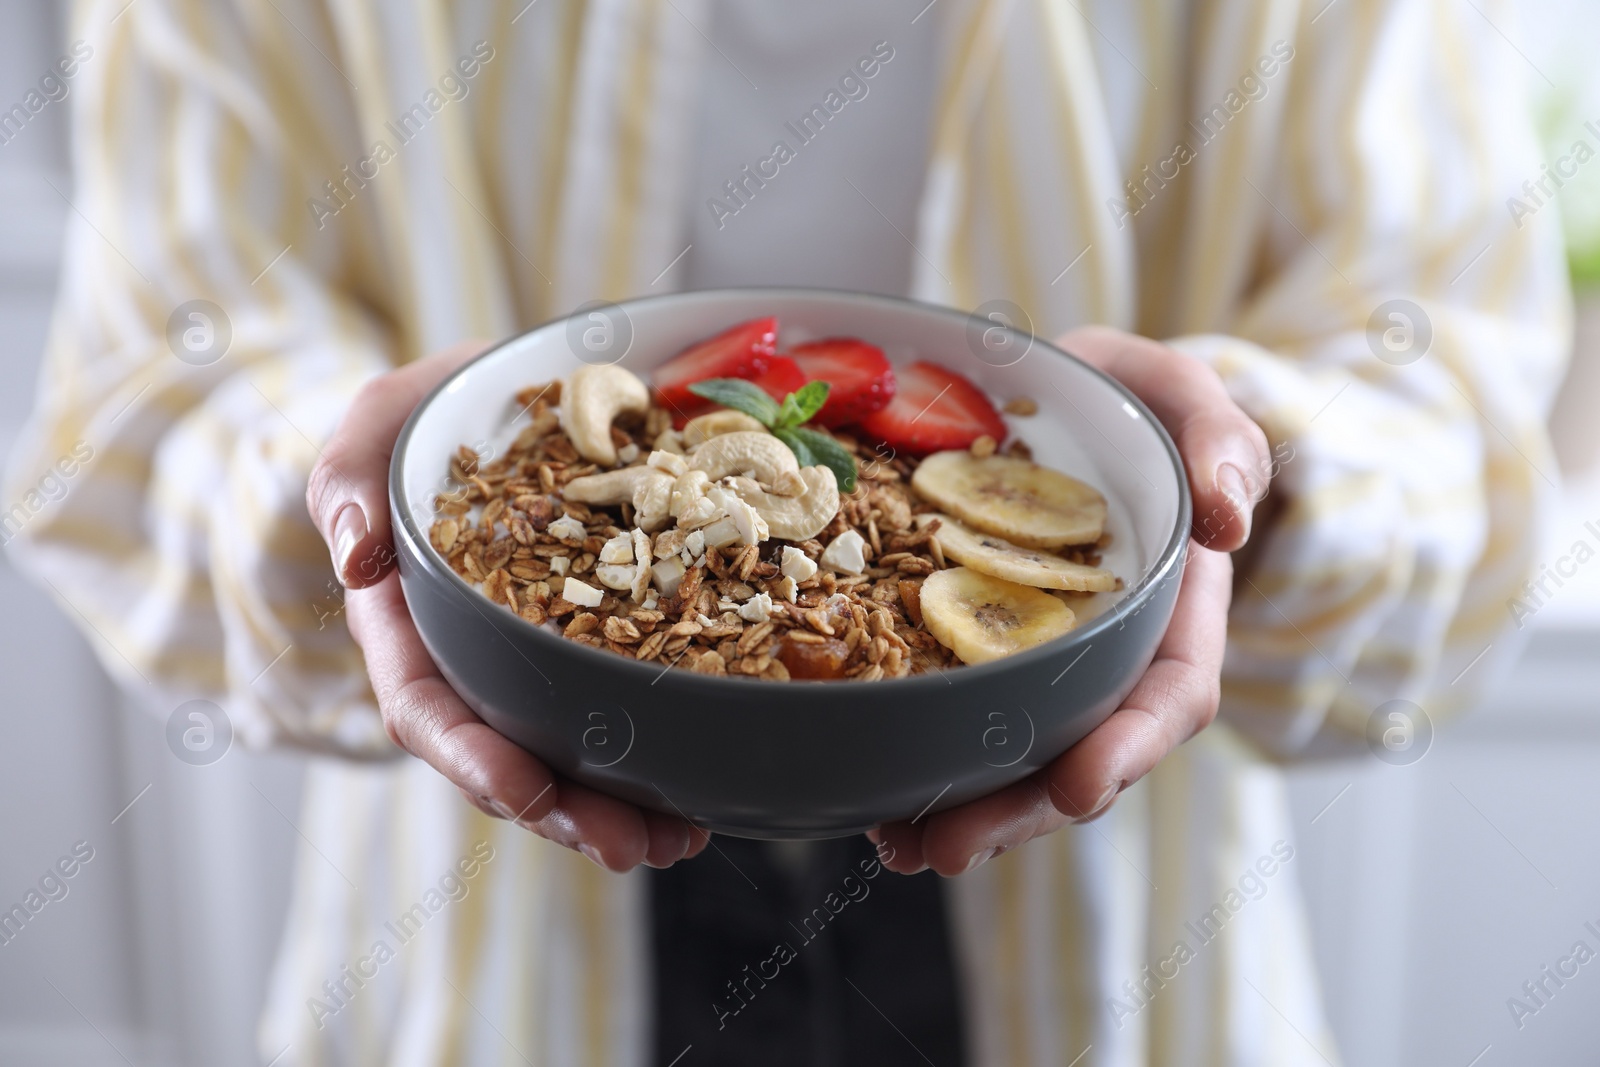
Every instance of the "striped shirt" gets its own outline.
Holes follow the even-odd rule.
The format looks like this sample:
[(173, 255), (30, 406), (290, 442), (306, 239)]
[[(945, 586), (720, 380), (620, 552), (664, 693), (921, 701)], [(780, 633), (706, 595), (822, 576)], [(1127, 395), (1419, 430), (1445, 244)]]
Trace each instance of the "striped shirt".
[[(3, 529), (13, 552), (85, 624), (110, 673), (162, 712), (196, 696), (222, 703), (245, 741), (327, 753), (310, 771), (293, 908), (260, 1033), (263, 1053), (281, 1064), (642, 1064), (650, 1015), (643, 885), (476, 813), (429, 767), (393, 759), (302, 494), (309, 468), (361, 382), (463, 337), (509, 335), (579, 305), (674, 287), (683, 240), (696, 72), (707, 58), (705, 0), (416, 0), (400, 6), (361, 0), (84, 0), (72, 32), (93, 50), (74, 79), (76, 209), (35, 419), (11, 461)], [(1164, 339), (1212, 365), (1273, 441), (1286, 507), (1231, 613), (1222, 726), (1181, 748), (1102, 819), (1012, 851), (950, 885), (973, 1063), (988, 1065), (1289, 1065), (1334, 1062), (1304, 925), (1282, 778), (1273, 761), (1331, 736), (1361, 737), (1374, 707), (1406, 698), (1438, 718), (1464, 701), (1495, 665), (1555, 487), (1543, 418), (1565, 357), (1570, 309), (1554, 210), (1513, 223), (1504, 200), (1540, 170), (1519, 57), (1498, 31), (1515, 21), (1506, 0), (1463, 6), (1414, 0), (939, 0), (939, 73), (912, 295), (965, 308), (999, 297), (1021, 304), (1042, 336), (1094, 321)], [(74, 472), (55, 501), (32, 489), (65, 456)]]

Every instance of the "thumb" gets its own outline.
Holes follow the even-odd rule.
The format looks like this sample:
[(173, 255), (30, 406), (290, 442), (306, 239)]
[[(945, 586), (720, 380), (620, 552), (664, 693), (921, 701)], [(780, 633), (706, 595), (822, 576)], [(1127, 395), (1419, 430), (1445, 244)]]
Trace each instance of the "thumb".
[(393, 448), (401, 428), (417, 404), (444, 377), (489, 346), (485, 341), (468, 341), (374, 379), (363, 386), (311, 472), (306, 496), (308, 511), (329, 548), (337, 578), (347, 588), (363, 588), (378, 582), (394, 561), (387, 481)]

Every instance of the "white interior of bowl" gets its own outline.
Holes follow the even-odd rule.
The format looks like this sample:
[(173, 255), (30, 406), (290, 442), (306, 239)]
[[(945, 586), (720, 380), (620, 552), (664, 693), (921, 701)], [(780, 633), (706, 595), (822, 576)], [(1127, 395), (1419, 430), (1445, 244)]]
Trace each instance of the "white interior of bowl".
[[(847, 334), (879, 345), (897, 367), (921, 358), (943, 364), (971, 378), (999, 404), (1024, 396), (1039, 404), (1036, 416), (1005, 416), (1011, 434), (1029, 444), (1036, 460), (1097, 487), (1108, 499), (1111, 542), (1101, 562), (1124, 580), (1124, 590), (1077, 601), (1080, 620), (1100, 614), (1138, 584), (1170, 540), (1181, 507), (1178, 475), (1163, 439), (1146, 415), (1100, 374), (1037, 343), (1014, 363), (998, 367), (978, 358), (969, 345), (967, 316), (915, 304), (865, 295), (789, 289), (752, 289), (680, 294), (606, 309), (620, 337), (631, 327), (632, 341), (619, 362), (642, 376), (690, 344), (746, 319), (775, 314), (780, 321), (780, 348), (816, 338)], [(519, 389), (563, 376), (582, 364), (567, 324), (558, 321), (508, 343), (458, 373), (418, 416), (401, 461), (407, 508), (423, 532), (434, 521), (433, 499), (446, 485), (449, 459), (463, 443), (496, 456), (526, 419), (512, 398)]]

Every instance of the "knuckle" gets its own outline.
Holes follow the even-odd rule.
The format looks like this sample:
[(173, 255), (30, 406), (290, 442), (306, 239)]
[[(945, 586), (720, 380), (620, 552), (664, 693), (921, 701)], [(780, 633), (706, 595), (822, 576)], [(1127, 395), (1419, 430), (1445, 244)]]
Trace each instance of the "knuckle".
[(407, 752), (420, 757), (433, 749), (442, 733), (441, 713), (435, 703), (422, 691), (418, 679), (404, 683), (392, 691), (378, 693), (379, 707), (386, 731), (392, 740)]
[(374, 408), (383, 408), (396, 398), (399, 388), (392, 373), (385, 373), (369, 379), (358, 389), (351, 407), (351, 412)]
[(1216, 673), (1194, 669), (1188, 673), (1186, 703), (1191, 710), (1190, 720), (1192, 725), (1182, 739), (1186, 741), (1210, 725), (1215, 719), (1219, 711), (1221, 698), (1221, 680)]
[(350, 490), (346, 479), (340, 474), (333, 455), (336, 445), (331, 445), (312, 468), (308, 478), (306, 494), (307, 508), (314, 521), (320, 526), (332, 518), (338, 507), (350, 497)]

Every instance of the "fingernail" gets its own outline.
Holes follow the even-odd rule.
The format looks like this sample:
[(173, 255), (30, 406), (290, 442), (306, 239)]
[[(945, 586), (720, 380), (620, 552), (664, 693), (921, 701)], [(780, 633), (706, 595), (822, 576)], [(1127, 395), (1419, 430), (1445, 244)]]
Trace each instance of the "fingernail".
[(356, 547), (367, 534), (369, 529), (363, 511), (358, 503), (351, 501), (342, 506), (336, 514), (333, 525), (333, 541), (332, 556), (336, 574), (341, 584), (349, 584), (349, 566)]
[(588, 844), (578, 844), (578, 850), (595, 864), (603, 869), (607, 869), (597, 849)]
[(485, 796), (480, 798), (486, 803), (498, 814), (503, 818), (511, 821), (515, 821), (515, 813), (512, 812), (507, 805), (495, 798)]
[(1121, 791), (1122, 783), (1120, 779), (1110, 784), (1101, 795), (1082, 816), (1076, 818), (1074, 822), (1086, 822), (1104, 809)]
[(964, 874), (970, 872), (996, 855), (999, 850), (998, 847), (993, 847), (976, 853), (970, 857), (962, 873)]
[(1222, 463), (1216, 470), (1216, 484), (1245, 527), (1245, 535), (1248, 535), (1252, 516), (1253, 505), (1247, 483), (1241, 470), (1232, 463)]

